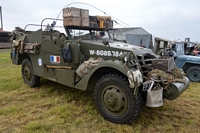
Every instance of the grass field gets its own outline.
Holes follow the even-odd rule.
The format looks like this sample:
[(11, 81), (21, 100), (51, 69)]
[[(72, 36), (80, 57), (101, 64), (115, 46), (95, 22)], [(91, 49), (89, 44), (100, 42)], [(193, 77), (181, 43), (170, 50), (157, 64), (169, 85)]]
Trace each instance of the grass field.
[(129, 125), (114, 124), (103, 119), (97, 111), (93, 101), (93, 92), (89, 91), (83, 91), (77, 90), (43, 79), (42, 78), (40, 87), (33, 89), (24, 84), (21, 77), (21, 66), (12, 65), (9, 54), (8, 52), (0, 52), (0, 132), (15, 132), (13, 133), (20, 132), (28, 133), (35, 132), (56, 132), (60, 133), (64, 132), (69, 133), (141, 133), (158, 133), (156, 132), (165, 133), (177, 132), (184, 133), (196, 133), (200, 132), (200, 83), (191, 83), (190, 87), (177, 99), (173, 101), (164, 100), (164, 106), (157, 108), (144, 107), (139, 118)]

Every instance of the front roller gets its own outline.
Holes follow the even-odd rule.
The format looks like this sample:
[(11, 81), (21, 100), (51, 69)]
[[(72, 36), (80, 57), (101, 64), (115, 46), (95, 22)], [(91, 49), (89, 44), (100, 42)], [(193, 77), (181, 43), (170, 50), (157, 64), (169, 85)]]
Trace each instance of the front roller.
[(175, 82), (170, 84), (168, 88), (163, 90), (164, 98), (166, 98), (168, 100), (173, 100), (180, 96), (189, 86), (190, 85), (190, 81), (186, 76), (185, 78), (186, 82), (185, 83)]

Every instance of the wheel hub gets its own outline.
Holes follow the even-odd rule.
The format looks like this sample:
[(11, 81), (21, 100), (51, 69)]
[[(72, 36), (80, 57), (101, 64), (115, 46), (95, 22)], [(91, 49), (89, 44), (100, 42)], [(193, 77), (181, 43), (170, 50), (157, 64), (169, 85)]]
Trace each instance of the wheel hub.
[(200, 78), (200, 72), (198, 71), (192, 71), (189, 75), (192, 80), (194, 81), (198, 81)]
[(24, 72), (25, 77), (27, 81), (30, 81), (31, 79), (31, 73), (29, 68), (27, 67), (25, 67)]
[(112, 111), (117, 112), (121, 111), (124, 107), (125, 103), (124, 104), (124, 99), (123, 95), (118, 89), (114, 88), (110, 88), (106, 90), (103, 97), (105, 105), (108, 109)]
[(113, 107), (116, 103), (116, 99), (111, 97), (110, 98), (108, 97), (106, 102), (108, 106), (109, 106)]
[(197, 71), (195, 71), (191, 73), (192, 77), (196, 78), (200, 76), (199, 75), (200, 73)]

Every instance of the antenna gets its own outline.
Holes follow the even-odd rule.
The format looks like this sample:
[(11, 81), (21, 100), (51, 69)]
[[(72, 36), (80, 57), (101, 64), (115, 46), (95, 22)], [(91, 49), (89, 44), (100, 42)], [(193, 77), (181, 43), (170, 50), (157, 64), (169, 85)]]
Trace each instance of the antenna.
[(0, 32), (2, 30), (3, 32), (3, 23), (2, 12), (1, 5), (0, 7), (0, 13), (1, 21), (1, 25)]

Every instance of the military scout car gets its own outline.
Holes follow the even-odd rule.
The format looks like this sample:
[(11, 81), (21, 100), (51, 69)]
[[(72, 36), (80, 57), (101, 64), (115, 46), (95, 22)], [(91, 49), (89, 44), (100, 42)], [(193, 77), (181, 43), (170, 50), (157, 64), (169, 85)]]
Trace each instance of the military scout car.
[[(63, 8), (63, 20), (59, 19), (45, 19), (42, 21), (40, 30), (34, 31), (26, 31), (28, 30), (17, 27), (11, 34), (12, 46), (11, 57), (13, 64), (22, 65), (21, 71), (24, 82), (31, 87), (35, 87), (39, 85), (41, 77), (76, 89), (84, 90), (89, 89), (94, 89), (94, 101), (100, 114), (106, 119), (112, 122), (119, 123), (130, 123), (139, 116), (143, 104), (142, 103), (144, 98), (146, 101), (146, 105), (152, 107), (162, 106), (164, 98), (171, 100), (175, 99), (184, 91), (188, 88), (190, 81), (180, 73), (177, 68), (178, 74), (174, 75), (173, 70), (175, 69), (173, 60), (169, 59), (164, 59), (157, 58), (151, 50), (121, 42), (115, 41), (114, 36), (115, 35), (108, 30), (113, 28), (113, 20), (107, 16), (89, 16), (89, 11), (84, 9), (72, 8)], [(63, 21), (63, 26), (66, 32), (67, 33), (61, 33), (55, 29), (55, 24), (59, 21)], [(50, 26), (48, 25), (45, 30), (42, 29), (44, 20), (50, 20), (54, 21)], [(164, 70), (158, 69), (154, 69), (156, 66), (163, 65), (163, 61), (167, 63), (167, 69), (164, 64)], [(152, 64), (152, 60), (154, 60), (154, 67)], [(172, 67), (169, 68), (169, 62)]]

